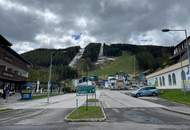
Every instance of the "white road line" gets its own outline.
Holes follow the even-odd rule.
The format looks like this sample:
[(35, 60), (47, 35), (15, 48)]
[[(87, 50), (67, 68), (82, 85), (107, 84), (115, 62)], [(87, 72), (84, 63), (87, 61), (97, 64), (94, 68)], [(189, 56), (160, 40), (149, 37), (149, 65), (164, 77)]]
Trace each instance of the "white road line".
[(120, 113), (118, 109), (114, 108), (113, 111), (117, 112), (115, 113)]
[[(121, 91), (113, 91), (103, 90), (102, 93), (103, 96), (101, 96), (101, 100), (105, 102), (106, 105), (103, 107), (108, 108), (126, 108), (143, 107), (147, 107), (151, 108), (156, 107), (162, 108), (165, 107), (165, 106), (147, 101), (131, 97), (131, 96), (126, 95), (122, 93), (119, 92)], [(107, 105), (108, 103), (109, 105), (109, 106)]]

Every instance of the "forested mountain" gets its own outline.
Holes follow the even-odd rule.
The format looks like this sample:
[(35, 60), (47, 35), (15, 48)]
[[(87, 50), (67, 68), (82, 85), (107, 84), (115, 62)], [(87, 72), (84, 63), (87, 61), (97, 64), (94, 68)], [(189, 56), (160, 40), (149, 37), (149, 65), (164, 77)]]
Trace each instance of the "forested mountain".
[(65, 49), (43, 49), (45, 48), (38, 49), (21, 54), (22, 57), (28, 61), (33, 64), (34, 67), (48, 67), (50, 63), (50, 55), (53, 54), (53, 65), (68, 65), (74, 57), (79, 51), (80, 47), (78, 46), (74, 47), (72, 47)]
[(35, 81), (39, 80), (43, 82), (47, 82), (48, 81), (49, 73), (50, 59), (51, 53), (53, 57), (52, 65), (53, 63), (52, 72), (52, 81), (61, 81), (63, 80), (76, 78), (78, 75), (77, 70), (70, 67), (68, 65), (74, 57), (79, 51), (80, 47), (78, 46), (74, 47), (72, 47), (65, 49), (38, 49), (21, 54), (22, 57), (31, 63), (32, 63), (33, 67), (30, 69), (29, 76), (29, 80), (31, 81)]
[[(82, 73), (85, 73), (85, 71), (92, 71), (98, 69), (94, 65), (98, 59), (99, 54), (101, 45), (101, 43), (89, 43), (85, 48), (82, 58), (77, 64), (77, 69), (71, 68), (68, 65), (74, 57), (79, 51), (80, 47), (79, 46), (67, 48), (68, 49), (38, 49), (24, 53), (22, 55), (25, 59), (33, 64), (33, 68), (31, 70), (30, 75), (30, 79), (28, 80), (33, 80), (42, 79), (43, 81), (47, 81), (48, 73), (48, 69), (50, 62), (50, 56), (53, 52), (53, 62), (52, 79), (56, 81), (75, 78)], [(136, 63), (138, 63), (139, 69), (142, 71), (149, 69), (153, 71), (159, 68), (161, 68), (169, 64), (170, 64), (170, 62), (169, 57), (172, 55), (174, 47), (153, 46), (151, 45), (142, 45), (120, 44), (114, 44), (108, 45), (104, 44), (103, 55), (109, 57), (116, 57), (120, 56), (124, 53), (128, 55), (130, 57), (136, 57)], [(84, 67), (86, 66), (87, 68)]]
[(100, 50), (101, 44), (102, 43), (89, 43), (85, 48), (84, 55), (83, 53), (83, 58), (89, 58), (91, 62), (96, 62), (98, 58)]
[(155, 46), (151, 45), (140, 45), (122, 44), (112, 44), (110, 45), (104, 45), (104, 55), (107, 56), (111, 57), (118, 56), (122, 55), (123, 50), (124, 51), (132, 55), (136, 56), (137, 61), (138, 61), (140, 69), (143, 70), (150, 69), (154, 70), (160, 67), (164, 67), (165, 65), (170, 64), (170, 62), (169, 57), (172, 55), (174, 47)]

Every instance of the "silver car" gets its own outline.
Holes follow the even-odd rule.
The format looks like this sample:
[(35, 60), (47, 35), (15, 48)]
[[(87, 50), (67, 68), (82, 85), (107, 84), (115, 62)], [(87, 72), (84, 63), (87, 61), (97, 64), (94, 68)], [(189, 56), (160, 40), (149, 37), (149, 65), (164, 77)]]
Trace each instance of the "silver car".
[(131, 96), (137, 97), (146, 96), (155, 96), (159, 95), (159, 89), (158, 89), (155, 87), (147, 86), (149, 87), (144, 87), (140, 88), (135, 91), (131, 92)]

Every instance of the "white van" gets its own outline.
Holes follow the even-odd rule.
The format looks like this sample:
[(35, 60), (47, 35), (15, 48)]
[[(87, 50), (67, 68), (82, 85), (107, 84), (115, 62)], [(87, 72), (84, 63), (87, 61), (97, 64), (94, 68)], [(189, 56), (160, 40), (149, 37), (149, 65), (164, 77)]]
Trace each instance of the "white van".
[(114, 89), (116, 85), (116, 80), (115, 76), (108, 76), (108, 84), (111, 89)]

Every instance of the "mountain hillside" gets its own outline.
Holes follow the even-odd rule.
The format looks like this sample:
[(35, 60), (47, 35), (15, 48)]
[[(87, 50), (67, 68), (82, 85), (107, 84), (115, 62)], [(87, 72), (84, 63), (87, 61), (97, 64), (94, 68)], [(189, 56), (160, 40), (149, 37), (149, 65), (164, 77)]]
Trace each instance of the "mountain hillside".
[(140, 45), (122, 44), (112, 44), (110, 45), (104, 45), (104, 55), (110, 57), (114, 57), (121, 56), (122, 54), (122, 52), (126, 52), (131, 55), (134, 55), (136, 58), (139, 64), (139, 69), (144, 70), (150, 69), (152, 70), (156, 70), (156, 69), (161, 67), (161, 68), (170, 63), (169, 57), (172, 56), (173, 50), (175, 48), (171, 47), (158, 46), (148, 45)]
[(47, 82), (48, 80), (49, 74), (50, 58), (51, 54), (53, 54), (53, 58), (52, 65), (53, 63), (52, 72), (52, 78), (51, 80), (55, 82), (58, 82), (63, 80), (76, 78), (78, 75), (77, 70), (68, 66), (68, 65), (79, 51), (80, 47), (78, 46), (74, 47), (72, 47), (65, 49), (38, 49), (21, 54), (21, 56), (31, 63), (32, 63), (33, 67), (30, 69), (29, 74), (29, 81), (35, 81), (39, 80), (42, 82)]
[(105, 63), (98, 68), (90, 72), (90, 75), (97, 75), (102, 77), (106, 77), (108, 75), (116, 74), (118, 72), (123, 72), (131, 74), (138, 73), (139, 71), (138, 62), (136, 61), (136, 57), (133, 55), (127, 54), (129, 53), (124, 52), (121, 56), (117, 57), (116, 57), (114, 61), (109, 61), (106, 63)]
[(89, 43), (85, 48), (83, 55), (83, 58), (87, 58), (90, 59), (91, 62), (96, 62), (98, 58), (100, 50), (101, 44), (102, 43)]
[(77, 62), (76, 68), (69, 67), (69, 64), (72, 60), (77, 54), (81, 48), (79, 46), (67, 48), (68, 49), (38, 49), (21, 54), (24, 58), (33, 64), (33, 67), (31, 71), (29, 76), (31, 80), (36, 80), (41, 78), (41, 75), (45, 75), (43, 79), (47, 81), (48, 73), (48, 69), (50, 62), (50, 55), (54, 52), (53, 59), (52, 79), (58, 81), (62, 80), (75, 78), (80, 75), (86, 74), (87, 71), (90, 71), (90, 74), (95, 75), (103, 76), (111, 74), (115, 74), (117, 72), (125, 72), (131, 74), (144, 71), (147, 70), (154, 71), (159, 68), (162, 68), (171, 63), (169, 58), (173, 52), (173, 48), (169, 47), (146, 45), (142, 45), (120, 44), (114, 44), (108, 45), (104, 44), (103, 49), (103, 53), (104, 57), (110, 57), (115, 59), (115, 61), (109, 61), (102, 64), (96, 64), (99, 59), (99, 54), (101, 46), (101, 43), (89, 43), (84, 49), (84, 53), (82, 54), (82, 58)]
[(52, 64), (55, 65), (68, 65), (74, 57), (79, 51), (80, 47), (78, 46), (74, 47), (72, 47), (65, 49), (38, 49), (21, 54), (22, 57), (28, 61), (33, 64), (34, 67), (48, 67), (50, 63), (50, 55), (53, 54), (53, 60)]

